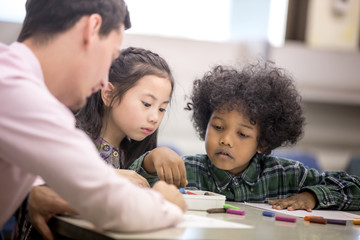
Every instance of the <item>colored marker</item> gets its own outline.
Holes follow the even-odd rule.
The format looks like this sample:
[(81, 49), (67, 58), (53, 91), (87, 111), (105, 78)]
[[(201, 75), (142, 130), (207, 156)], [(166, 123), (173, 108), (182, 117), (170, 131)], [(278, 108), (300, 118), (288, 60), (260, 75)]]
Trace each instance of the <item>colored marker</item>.
[(328, 224), (333, 224), (342, 225), (346, 225), (347, 221), (345, 220), (331, 219), (326, 219)]
[(243, 210), (234, 209), (228, 208), (227, 210), (226, 208), (226, 213), (233, 214), (241, 215), (245, 215), (245, 211)]
[(229, 204), (225, 204), (224, 203), (223, 208), (228, 209), (233, 209), (240, 210), (240, 208), (235, 206), (233, 206)]
[(226, 213), (226, 209), (224, 208), (213, 208), (205, 210), (208, 212), (206, 213)]
[(306, 221), (310, 221), (310, 219), (314, 219), (315, 218), (319, 219), (320, 218), (324, 218), (321, 216), (305, 216), (304, 219)]
[(183, 194), (188, 194), (185, 190), (184, 188), (179, 188), (179, 191)]
[(308, 220), (312, 223), (325, 224), (327, 224), (327, 220), (323, 218), (310, 218), (310, 220)]
[(360, 220), (353, 220), (353, 224), (358, 225), (360, 225)]
[(294, 222), (296, 222), (296, 218), (295, 217), (291, 217), (281, 216), (277, 215), (276, 217), (275, 215), (275, 219), (279, 221)]
[(189, 191), (185, 191), (188, 193), (186, 194), (193, 195), (198, 195), (194, 193)]
[(267, 211), (263, 211), (262, 215), (265, 216), (270, 217), (274, 217), (275, 215), (275, 213)]

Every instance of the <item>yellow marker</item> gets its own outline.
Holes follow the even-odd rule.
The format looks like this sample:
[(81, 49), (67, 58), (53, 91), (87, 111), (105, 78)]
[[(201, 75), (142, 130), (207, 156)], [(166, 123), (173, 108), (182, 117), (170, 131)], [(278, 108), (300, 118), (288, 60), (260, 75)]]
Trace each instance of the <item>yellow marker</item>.
[(353, 220), (353, 224), (358, 225), (360, 225), (360, 220)]

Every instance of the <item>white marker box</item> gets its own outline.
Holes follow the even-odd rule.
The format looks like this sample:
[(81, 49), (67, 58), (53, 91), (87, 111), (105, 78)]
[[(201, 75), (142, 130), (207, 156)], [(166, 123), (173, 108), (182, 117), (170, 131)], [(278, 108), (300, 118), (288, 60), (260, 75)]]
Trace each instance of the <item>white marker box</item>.
[(195, 194), (197, 195), (187, 194), (183, 194), (183, 196), (187, 204), (188, 208), (188, 210), (206, 210), (212, 208), (222, 208), (225, 203), (226, 197), (223, 195), (215, 193), (209, 191), (193, 190), (188, 190), (184, 189), (188, 192), (190, 192)]

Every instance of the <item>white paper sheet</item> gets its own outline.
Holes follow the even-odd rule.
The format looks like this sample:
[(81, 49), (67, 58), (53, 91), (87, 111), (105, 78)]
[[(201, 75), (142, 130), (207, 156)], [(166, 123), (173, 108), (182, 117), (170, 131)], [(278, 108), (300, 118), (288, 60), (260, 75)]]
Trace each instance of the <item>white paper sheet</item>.
[(245, 203), (246, 205), (254, 207), (263, 209), (269, 211), (280, 213), (302, 218), (306, 216), (321, 216), (325, 218), (331, 219), (346, 220), (353, 220), (357, 218), (360, 218), (360, 215), (354, 214), (348, 212), (333, 210), (313, 210), (312, 212), (308, 212), (304, 210), (301, 210), (289, 211), (285, 209), (284, 210), (280, 210), (272, 209), (272, 206), (268, 204), (264, 203)]
[(207, 217), (189, 214), (185, 214), (184, 216), (184, 220), (175, 227), (178, 228), (228, 228), (247, 229), (254, 228), (253, 226), (237, 223), (226, 221), (216, 219)]

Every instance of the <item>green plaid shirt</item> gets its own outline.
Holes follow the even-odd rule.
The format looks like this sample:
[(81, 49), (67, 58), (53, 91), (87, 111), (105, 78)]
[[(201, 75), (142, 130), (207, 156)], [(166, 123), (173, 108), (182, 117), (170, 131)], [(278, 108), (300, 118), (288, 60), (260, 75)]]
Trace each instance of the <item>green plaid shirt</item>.
[[(249, 166), (241, 173), (237, 175), (233, 175), (226, 171), (216, 168), (205, 153), (192, 156), (184, 156), (188, 183), (186, 189), (193, 190), (200, 190), (209, 191), (225, 195), (228, 201), (267, 202), (267, 200), (275, 199), (286, 198), (303, 191), (312, 191), (317, 197), (318, 202), (316, 209), (356, 210), (360, 210), (360, 181), (359, 177), (349, 175), (343, 171), (335, 171), (320, 173), (314, 169), (309, 169), (299, 162), (286, 159), (267, 156), (256, 155), (250, 162)], [(135, 161), (130, 168), (140, 174), (148, 180), (151, 186), (158, 180), (157, 174), (148, 174), (142, 167), (144, 155)]]
[(360, 210), (360, 180), (358, 177), (349, 175), (343, 171), (339, 171), (325, 172), (321, 174), (316, 170), (307, 168), (299, 162), (276, 157), (256, 155), (250, 162), (249, 166), (241, 173), (237, 175), (233, 175), (226, 171), (216, 168), (212, 163), (208, 156), (203, 154), (199, 154), (194, 156), (184, 156), (188, 182), (187, 189), (195, 189), (215, 192), (225, 195), (229, 201), (265, 202), (268, 200), (286, 198), (303, 191), (311, 191), (316, 195), (318, 202), (316, 209), (358, 210)]

